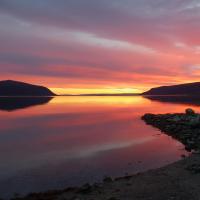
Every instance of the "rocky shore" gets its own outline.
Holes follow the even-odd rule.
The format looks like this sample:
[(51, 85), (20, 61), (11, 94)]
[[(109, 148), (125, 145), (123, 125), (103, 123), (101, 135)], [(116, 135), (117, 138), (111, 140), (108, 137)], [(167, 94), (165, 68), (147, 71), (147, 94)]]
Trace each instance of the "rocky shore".
[(142, 118), (146, 123), (155, 127), (156, 127), (166, 134), (167, 134), (178, 140), (185, 145), (186, 150), (198, 152), (200, 149), (200, 114), (194, 112), (193, 110), (188, 108), (189, 109), (186, 109), (185, 113), (165, 114), (145, 114)]
[(187, 109), (185, 113), (167, 114), (146, 114), (141, 118), (148, 124), (158, 128), (165, 133), (175, 138), (183, 143), (188, 151), (192, 151), (191, 156), (182, 158), (182, 160), (162, 168), (148, 171), (144, 173), (113, 179), (109, 177), (105, 178), (102, 183), (92, 184), (94, 185), (87, 184), (81, 187), (69, 188), (62, 190), (49, 191), (44, 193), (31, 194), (23, 198), (17, 197), (13, 198), (13, 200), (200, 200), (200, 157), (199, 153), (200, 143), (200, 114), (195, 113), (192, 109)]

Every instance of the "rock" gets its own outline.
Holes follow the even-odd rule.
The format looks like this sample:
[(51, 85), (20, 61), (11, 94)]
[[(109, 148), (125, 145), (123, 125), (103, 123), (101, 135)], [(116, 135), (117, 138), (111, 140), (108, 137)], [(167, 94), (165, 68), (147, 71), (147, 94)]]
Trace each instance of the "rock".
[(200, 115), (196, 115), (198, 116), (192, 117), (190, 118), (188, 124), (193, 127), (200, 126)]
[(112, 182), (113, 181), (111, 177), (105, 177), (103, 180), (103, 182)]
[(188, 107), (185, 111), (186, 114), (189, 115), (194, 115), (195, 113), (193, 109), (189, 108)]
[(107, 200), (119, 200), (117, 198), (113, 197), (112, 197)]
[(170, 119), (167, 120), (174, 122), (179, 122), (181, 120), (179, 116), (175, 115), (177, 116), (175, 116)]
[(200, 173), (200, 165), (196, 164), (192, 164), (194, 165), (191, 165), (187, 167), (186, 166), (186, 170), (193, 172), (192, 173), (196, 174)]
[(187, 146), (185, 146), (185, 150), (189, 152), (193, 151), (192, 150), (191, 147)]
[(78, 191), (78, 193), (86, 194), (91, 192), (92, 190), (92, 186), (90, 184), (86, 184), (82, 186)]
[(163, 132), (169, 135), (178, 140), (184, 144), (187, 151), (189, 151), (196, 150), (194, 151), (200, 150), (200, 114), (195, 113), (191, 108), (185, 109), (185, 113), (165, 114), (149, 114), (149, 113), (143, 116), (142, 118), (146, 123), (155, 127), (159, 129)]
[(193, 152), (191, 153), (193, 154), (200, 155), (200, 151), (198, 150)]

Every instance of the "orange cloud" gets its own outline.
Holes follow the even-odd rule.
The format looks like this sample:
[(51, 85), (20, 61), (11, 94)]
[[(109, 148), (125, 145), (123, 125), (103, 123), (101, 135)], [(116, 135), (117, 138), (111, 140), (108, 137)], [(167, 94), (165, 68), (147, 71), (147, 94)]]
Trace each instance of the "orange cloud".
[[(103, 92), (110, 93), (136, 91), (144, 91), (151, 87), (186, 82), (198, 81), (199, 77), (199, 67), (200, 41), (199, 36), (200, 32), (200, 28), (198, 24), (200, 18), (198, 14), (199, 7), (195, 2), (181, 1), (169, 1), (160, 3), (153, 0), (146, 0), (142, 1), (136, 0), (123, 2), (118, 1), (118, 4), (114, 4), (113, 0), (108, 2), (103, 0), (97, 4), (87, 0), (84, 3), (89, 6), (82, 7), (79, 3), (75, 4), (71, 1), (59, 3), (45, 2), (44, 3), (48, 9), (39, 9), (37, 1), (25, 5), (31, 8), (31, 12), (27, 13), (22, 10), (23, 2), (18, 3), (8, 0), (0, 7), (0, 23), (3, 28), (0, 31), (0, 79), (14, 79), (32, 83), (44, 85), (51, 88), (59, 93), (96, 93)], [(54, 15), (56, 9), (60, 11), (60, 15)], [(90, 8), (95, 12), (90, 12)]]

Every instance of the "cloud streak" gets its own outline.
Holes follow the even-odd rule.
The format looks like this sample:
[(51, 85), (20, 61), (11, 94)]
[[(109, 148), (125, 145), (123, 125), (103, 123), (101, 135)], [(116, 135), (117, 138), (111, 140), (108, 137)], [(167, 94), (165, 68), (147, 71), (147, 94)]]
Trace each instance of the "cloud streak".
[(38, 82), (46, 85), (50, 87), (83, 87), (92, 88), (96, 87), (100, 88), (112, 86), (118, 88), (124, 87), (141, 89), (141, 91), (153, 86), (184, 82), (197, 81), (200, 73), (199, 69), (200, 61), (199, 57), (200, 51), (200, 27), (199, 23), (200, 17), (200, 3), (196, 0), (171, 0), (167, 1), (161, 0), (112, 0), (108, 1), (80, 0), (60, 0), (56, 1), (50, 0), (36, 0), (32, 1), (20, 0), (16, 1), (8, 0), (0, 0), (0, 65), (1, 79), (7, 79), (11, 77), (30, 82)]

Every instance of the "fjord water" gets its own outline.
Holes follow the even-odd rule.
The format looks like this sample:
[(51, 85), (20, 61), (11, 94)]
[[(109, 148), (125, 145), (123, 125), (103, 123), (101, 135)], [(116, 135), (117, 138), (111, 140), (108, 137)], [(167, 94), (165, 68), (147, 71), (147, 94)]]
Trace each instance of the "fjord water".
[[(106, 176), (117, 177), (144, 171), (150, 169), (160, 167), (180, 159), (182, 154), (187, 154), (184, 149), (184, 146), (177, 141), (161, 133), (156, 129), (145, 124), (140, 118), (144, 113), (156, 113), (183, 112), (188, 107), (187, 103), (161, 101), (144, 98), (140, 96), (123, 97), (94, 97), (84, 96), (82, 97), (56, 97), (51, 99), (35, 100), (29, 98), (10, 100), (0, 98), (0, 193), (2, 197), (6, 197), (11, 196), (15, 193), (23, 194), (54, 189), (61, 189), (68, 186), (79, 185), (89, 182), (91, 183), (102, 180)], [(199, 106), (190, 106), (198, 112)], [(20, 101), (22, 105), (13, 105)]]

